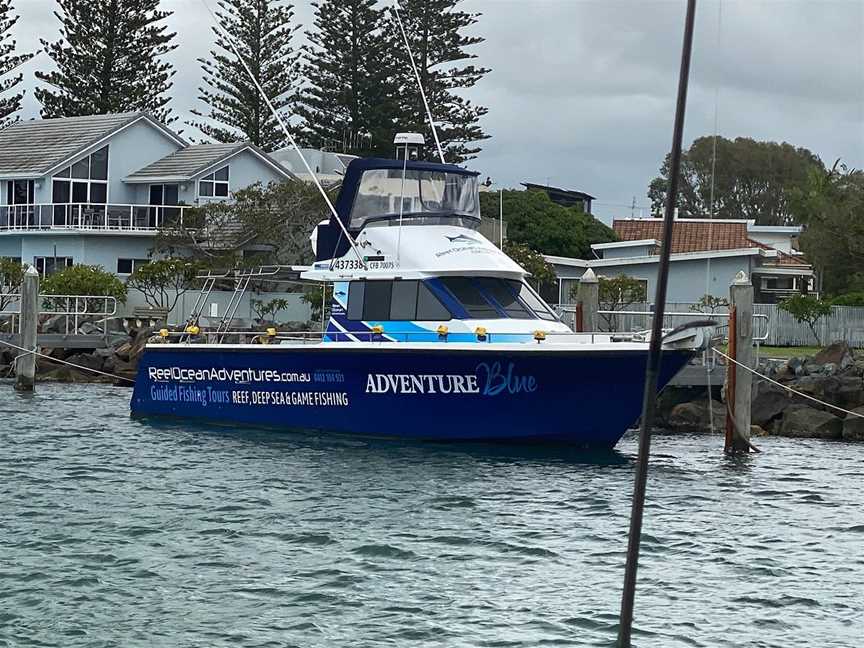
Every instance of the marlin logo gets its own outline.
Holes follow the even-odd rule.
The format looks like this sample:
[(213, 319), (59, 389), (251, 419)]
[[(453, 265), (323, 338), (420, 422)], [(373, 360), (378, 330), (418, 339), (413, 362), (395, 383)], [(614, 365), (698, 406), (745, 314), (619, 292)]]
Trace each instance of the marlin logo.
[(454, 237), (444, 235), (451, 243), (481, 244), (479, 243), (481, 242), (477, 240), (463, 234), (461, 234)]

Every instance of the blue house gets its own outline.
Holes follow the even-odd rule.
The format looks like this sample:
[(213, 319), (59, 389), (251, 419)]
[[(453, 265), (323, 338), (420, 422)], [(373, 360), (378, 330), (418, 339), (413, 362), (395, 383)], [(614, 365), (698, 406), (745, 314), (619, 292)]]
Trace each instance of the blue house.
[(0, 255), (32, 264), (44, 275), (73, 264), (97, 264), (124, 277), (132, 273), (136, 265), (147, 261), (157, 230), (165, 223), (182, 219), (187, 209), (209, 202), (230, 200), (234, 192), (258, 182), (265, 184), (295, 179), (294, 175), (257, 147), (249, 143), (229, 144), (191, 144), (146, 113), (124, 113), (20, 122), (0, 131)]

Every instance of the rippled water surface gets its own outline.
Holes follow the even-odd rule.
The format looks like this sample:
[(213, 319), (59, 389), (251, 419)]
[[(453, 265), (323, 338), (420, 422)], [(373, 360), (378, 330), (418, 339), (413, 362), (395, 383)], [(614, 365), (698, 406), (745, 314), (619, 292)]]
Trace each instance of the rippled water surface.
[[(633, 474), (634, 439), (624, 439), (616, 453), (588, 457), (556, 450), (534, 451), (488, 446), (450, 447), (139, 422), (128, 419), (128, 390), (96, 386), (41, 386), (35, 398), (16, 395), (7, 383), (0, 386), (0, 646), (613, 646), (615, 637)], [(762, 455), (736, 461), (723, 458), (718, 437), (656, 437), (637, 603), (636, 646), (858, 646), (864, 633), (864, 445), (764, 438)]]

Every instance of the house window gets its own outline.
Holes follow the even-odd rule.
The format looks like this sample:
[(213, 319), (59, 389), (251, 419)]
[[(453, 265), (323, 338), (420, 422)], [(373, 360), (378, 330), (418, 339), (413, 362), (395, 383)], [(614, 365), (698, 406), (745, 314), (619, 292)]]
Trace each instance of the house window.
[(52, 181), (52, 202), (64, 204), (70, 203), (93, 204), (107, 204), (108, 192), (108, 145), (87, 157), (56, 173)]
[(43, 278), (49, 275), (64, 269), (73, 265), (73, 257), (53, 257), (38, 256), (34, 258), (34, 265), (37, 271)]
[(225, 166), (211, 174), (201, 178), (199, 182), (199, 197), (212, 198), (227, 198), (229, 195), (229, 167)]
[(131, 275), (139, 268), (149, 263), (149, 259), (123, 259), (121, 258), (117, 260), (117, 274), (126, 274)]
[(7, 187), (7, 205), (32, 205), (34, 202), (34, 180), (11, 180), (6, 183)]

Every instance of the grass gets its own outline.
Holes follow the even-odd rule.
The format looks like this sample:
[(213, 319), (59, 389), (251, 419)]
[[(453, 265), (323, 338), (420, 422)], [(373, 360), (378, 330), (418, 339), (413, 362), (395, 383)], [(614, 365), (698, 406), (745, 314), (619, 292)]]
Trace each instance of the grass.
[(797, 356), (801, 357), (806, 356), (813, 356), (821, 350), (821, 347), (785, 347), (761, 346), (759, 351), (760, 357), (775, 358), (789, 358)]

